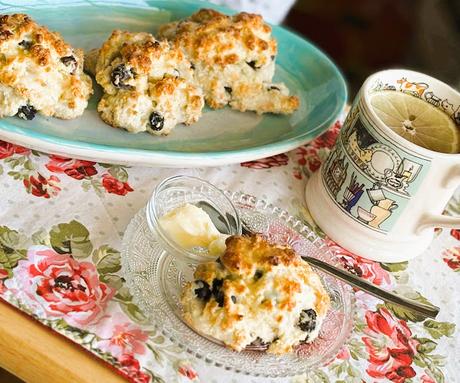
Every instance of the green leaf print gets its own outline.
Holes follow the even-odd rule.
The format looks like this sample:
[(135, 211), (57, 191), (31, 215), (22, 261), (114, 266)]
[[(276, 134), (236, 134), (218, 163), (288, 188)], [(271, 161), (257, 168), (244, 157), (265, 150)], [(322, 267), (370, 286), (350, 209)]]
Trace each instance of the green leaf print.
[(12, 230), (5, 226), (0, 226), (0, 267), (9, 271), (16, 267), (19, 260), (24, 259), (27, 257), (26, 243), (27, 241), (26, 237), (14, 230)]
[(393, 273), (396, 272), (405, 271), (408, 265), (408, 262), (406, 261), (407, 262), (394, 263), (390, 264), (386, 263), (380, 263), (381, 267), (386, 270)]
[(61, 254), (72, 254), (74, 258), (84, 258), (91, 254), (93, 246), (89, 238), (89, 232), (82, 224), (74, 220), (68, 223), (64, 223), (53, 226), (50, 232), (50, 241), (51, 245), (55, 251)]
[(117, 291), (123, 287), (123, 283), (124, 283), (121, 277), (117, 275), (111, 274), (101, 274), (103, 275), (99, 275), (99, 279)]
[(116, 290), (115, 299), (119, 301), (120, 304), (131, 304), (132, 296), (128, 288), (124, 284), (124, 279), (119, 276), (115, 274), (100, 274), (99, 278), (101, 282), (105, 283), (111, 287)]
[(138, 307), (133, 303), (123, 303), (125, 304), (120, 304), (120, 306), (125, 314), (129, 316), (134, 321), (143, 324), (141, 323), (146, 323), (147, 319), (145, 316)]
[(317, 369), (305, 373), (304, 377), (297, 380), (296, 381), (304, 383), (330, 383), (330, 381), (326, 373), (321, 370)]
[(4, 162), (8, 164), (12, 170), (18, 166), (23, 165), (27, 158), (26, 156), (21, 156), (17, 157), (11, 157), (4, 160)]
[[(421, 315), (397, 305), (386, 302), (384, 305), (400, 319), (407, 321), (414, 322), (421, 322), (426, 318)], [(424, 297), (419, 293), (413, 290), (407, 286), (402, 286), (394, 292), (405, 297), (419, 302), (425, 304), (430, 305), (431, 303)], [(382, 307), (379, 304), (378, 307)]]
[(120, 306), (123, 311), (127, 315), (134, 321), (142, 324), (146, 323), (147, 319), (138, 307), (132, 301), (132, 296), (128, 288), (124, 284), (124, 280), (119, 276), (115, 274), (106, 273), (104, 274), (100, 274), (99, 279), (117, 291), (113, 299), (118, 302)]
[(445, 378), (444, 375), (441, 370), (437, 367), (433, 365), (427, 365), (428, 371), (427, 369), (427, 374), (434, 380), (438, 383), (443, 383), (445, 382)]
[(417, 351), (424, 354), (429, 353), (435, 350), (437, 346), (437, 343), (427, 338), (418, 338), (414, 337), (419, 343), (419, 345), (417, 347)]
[(128, 288), (124, 285), (117, 291), (116, 298), (118, 299), (129, 303), (131, 302), (133, 297), (132, 296)]
[(120, 252), (112, 248), (107, 245), (103, 245), (97, 249), (93, 252), (92, 259), (95, 264), (98, 271), (100, 275), (111, 273), (115, 273), (121, 269), (120, 258)]
[(157, 336), (151, 339), (152, 343), (154, 343), (160, 345), (164, 343), (165, 341), (165, 340), (164, 336), (160, 335)]
[(108, 173), (112, 175), (115, 178), (122, 182), (127, 182), (128, 180), (128, 174), (126, 170), (122, 167), (118, 166), (112, 166), (108, 169)]
[(342, 362), (334, 363), (330, 366), (330, 370), (338, 377), (342, 375), (347, 369), (347, 361), (340, 361)]
[(360, 340), (356, 339), (351, 339), (347, 344), (351, 357), (355, 360), (367, 359), (367, 356), (364, 345)]
[(84, 180), (81, 182), (81, 186), (84, 191), (87, 192), (91, 189), (92, 186), (90, 181), (86, 180)]
[(161, 377), (157, 376), (152, 376), (152, 383), (165, 383), (165, 382)]
[(36, 232), (32, 234), (31, 239), (32, 239), (32, 243), (36, 245), (42, 245), (46, 246), (51, 247), (49, 234), (45, 229), (41, 229)]
[[(434, 354), (430, 354), (428, 350), (432, 349), (434, 350), (432, 343), (436, 343), (429, 340), (425, 338), (416, 339), (424, 345), (416, 347), (418, 352), (414, 355), (413, 362), (419, 367), (424, 368), (426, 373), (433, 379), (438, 383), (442, 383), (445, 382), (445, 378), (440, 368), (445, 365), (445, 357), (441, 355)], [(424, 349), (425, 344), (428, 346)]]
[(423, 323), (424, 328), (428, 331), (428, 333), (435, 339), (439, 339), (443, 336), (449, 337), (453, 335), (455, 328), (455, 324), (453, 323), (443, 322), (439, 322), (429, 319)]
[(35, 167), (34, 166), (31, 160), (29, 159), (27, 159), (24, 163), (24, 165), (23, 165), (26, 170), (34, 170)]

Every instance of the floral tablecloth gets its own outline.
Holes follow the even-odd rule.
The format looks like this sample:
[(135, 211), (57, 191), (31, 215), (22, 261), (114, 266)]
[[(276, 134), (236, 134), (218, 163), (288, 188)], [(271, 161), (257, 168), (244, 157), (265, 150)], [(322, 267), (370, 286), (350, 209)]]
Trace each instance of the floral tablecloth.
[[(190, 174), (206, 179), (224, 189), (239, 190), (264, 198), (288, 210), (311, 226), (322, 236), (321, 230), (313, 224), (305, 207), (303, 194), (306, 181), (311, 173), (317, 170), (333, 145), (340, 127), (339, 121), (330, 130), (310, 144), (290, 152), (257, 161), (230, 166), (201, 169), (161, 169), (117, 166), (45, 155), (16, 145), (0, 141), (0, 297), (110, 363), (131, 382), (339, 382), (458, 382), (460, 359), (460, 337), (455, 335), (456, 325), (460, 324), (460, 231), (438, 230), (435, 240), (425, 254), (407, 263), (383, 264), (357, 257), (328, 240), (331, 249), (339, 254), (345, 268), (374, 283), (423, 302), (432, 302), (442, 308), (438, 320), (423, 320), (412, 313), (382, 302), (361, 292), (357, 293), (357, 314), (352, 337), (330, 364), (301, 376), (279, 379), (252, 378), (221, 370), (194, 359), (169, 342), (148, 322), (135, 304), (120, 274), (120, 246), (124, 230), (136, 212), (145, 205), (155, 185), (164, 178), (176, 174)], [(460, 213), (460, 197), (455, 195), (446, 210), (451, 214)]]

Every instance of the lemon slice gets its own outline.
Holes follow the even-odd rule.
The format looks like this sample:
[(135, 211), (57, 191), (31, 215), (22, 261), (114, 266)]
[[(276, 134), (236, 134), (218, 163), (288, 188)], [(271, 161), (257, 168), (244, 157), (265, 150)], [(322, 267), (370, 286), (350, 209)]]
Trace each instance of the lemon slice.
[(459, 129), (451, 118), (445, 113), (429, 103), (418, 98), (401, 92), (393, 91), (380, 91), (371, 95), (371, 104), (374, 110), (383, 123), (403, 138), (417, 145), (433, 151), (445, 153), (458, 153), (460, 148), (460, 138)]

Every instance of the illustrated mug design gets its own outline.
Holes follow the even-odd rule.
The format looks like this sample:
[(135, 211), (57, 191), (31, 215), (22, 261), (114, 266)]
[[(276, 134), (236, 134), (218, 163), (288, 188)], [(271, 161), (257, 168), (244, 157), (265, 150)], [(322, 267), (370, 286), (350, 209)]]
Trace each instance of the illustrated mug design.
[(383, 90), (408, 93), (427, 102), (448, 114), (456, 124), (460, 124), (460, 95), (447, 85), (431, 77), (409, 70), (389, 70), (376, 73), (367, 79), (356, 98), (345, 121), (334, 148), (318, 172), (314, 174), (307, 184), (306, 195), (307, 204), (314, 219), (328, 236), (343, 246), (361, 256), (384, 262), (397, 262), (413, 258), (425, 249), (432, 239), (434, 227), (460, 227), (460, 219), (442, 216), (441, 213), (460, 181), (460, 154), (446, 154), (432, 151), (416, 145), (397, 135), (378, 118), (370, 104), (371, 93)]
[(373, 127), (370, 119), (363, 109), (360, 102), (354, 105), (349, 117), (346, 121), (335, 147), (322, 168), (324, 186), (339, 207), (343, 208), (356, 222), (367, 225), (374, 230), (383, 233), (390, 231), (410, 199), (417, 190), (420, 183), (416, 180), (426, 172), (430, 164), (430, 159), (408, 149), (396, 146), (386, 137)]

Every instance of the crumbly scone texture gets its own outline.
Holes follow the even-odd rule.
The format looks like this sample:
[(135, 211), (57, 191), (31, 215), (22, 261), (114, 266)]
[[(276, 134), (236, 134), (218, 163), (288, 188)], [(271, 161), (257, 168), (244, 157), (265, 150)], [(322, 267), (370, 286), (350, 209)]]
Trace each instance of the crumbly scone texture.
[(98, 110), (103, 120), (111, 126), (124, 129), (130, 132), (136, 133), (145, 131), (157, 135), (167, 135), (178, 123), (192, 124), (200, 118), (204, 104), (204, 100), (201, 89), (196, 86), (190, 62), (181, 50), (173, 47), (166, 41), (158, 41), (149, 33), (137, 33), (115, 30), (99, 50), (90, 52), (89, 62), (87, 69), (95, 72), (96, 81), (103, 87), (104, 94), (98, 105)]
[(173, 41), (175, 45), (183, 50), (195, 68), (195, 76), (199, 84), (203, 89), (206, 101), (212, 108), (219, 108), (228, 105), (237, 110), (244, 111), (248, 110), (263, 113), (267, 112), (289, 114), (296, 110), (300, 104), (297, 96), (290, 96), (287, 87), (283, 84), (271, 84), (274, 73), (277, 50), (276, 40), (271, 36), (271, 28), (265, 23), (260, 15), (245, 13), (240, 13), (233, 16), (228, 16), (211, 9), (201, 9), (187, 19), (166, 24), (160, 28), (159, 35)]
[(181, 300), (183, 307), (185, 320), (198, 331), (220, 340), (233, 349), (240, 351), (253, 342), (261, 342), (269, 344), (268, 352), (279, 354), (290, 352), (301, 342), (311, 342), (317, 337), (323, 320), (330, 305), (330, 299), (322, 284), (319, 276), (290, 248), (270, 244), (259, 235), (250, 236), (231, 236), (226, 241), (226, 251), (217, 261), (200, 264), (194, 274), (195, 280), (186, 284), (183, 291)]
[(37, 112), (43, 115), (56, 117), (64, 119), (70, 119), (80, 116), (87, 106), (89, 97), (92, 93), (92, 82), (90, 77), (83, 72), (84, 58), (82, 50), (73, 48), (63, 40), (59, 34), (39, 25), (28, 16), (24, 14), (14, 14), (0, 16), (0, 117), (17, 116), (31, 120)]

